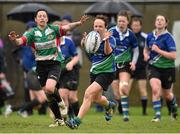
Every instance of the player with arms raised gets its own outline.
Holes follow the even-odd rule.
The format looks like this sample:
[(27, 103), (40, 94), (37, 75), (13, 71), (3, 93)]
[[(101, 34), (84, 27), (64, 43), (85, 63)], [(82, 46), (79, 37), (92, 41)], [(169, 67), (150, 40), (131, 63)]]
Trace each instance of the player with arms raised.
[(40, 83), (44, 91), (45, 91), (49, 106), (53, 113), (55, 117), (55, 122), (48, 127), (54, 127), (64, 125), (64, 121), (62, 119), (59, 109), (60, 106), (62, 101), (60, 96), (57, 90), (56, 85), (60, 75), (60, 65), (63, 57), (61, 51), (60, 51), (58, 46), (59, 42), (59, 37), (64, 36), (65, 32), (83, 24), (88, 18), (87, 16), (82, 16), (80, 20), (80, 21), (75, 22), (62, 26), (55, 26), (50, 24), (46, 24), (48, 23), (48, 14), (46, 10), (44, 9), (40, 9), (36, 11), (35, 16), (35, 22), (37, 23), (37, 27), (33, 28), (30, 32), (28, 32), (24, 35), (22, 37), (18, 38), (18, 36), (14, 31), (9, 33), (9, 39), (13, 41), (18, 45), (28, 44), (35, 49), (35, 56), (37, 63), (37, 67), (36, 71), (38, 75)]
[[(95, 53), (91, 53), (89, 57), (92, 63), (92, 66), (90, 70), (90, 75), (91, 83), (86, 90), (84, 96), (83, 103), (80, 108), (80, 110), (78, 114), (78, 116), (73, 119), (66, 121), (66, 125), (72, 129), (76, 128), (80, 125), (83, 118), (90, 108), (91, 104), (95, 102), (105, 107), (106, 111), (105, 115), (105, 119), (108, 121), (111, 119), (112, 115), (112, 110), (115, 106), (116, 105), (112, 102), (108, 101), (106, 97), (102, 95), (103, 90), (106, 91), (113, 80), (115, 70), (114, 55), (113, 51), (115, 47), (115, 39), (112, 37), (110, 32), (107, 32), (107, 18), (104, 16), (100, 15), (95, 18), (93, 26), (94, 27), (94, 31), (96, 31), (100, 34), (101, 42), (99, 48)], [(82, 38), (82, 43), (85, 43), (86, 37)], [(87, 34), (83, 35), (86, 36), (86, 35)]]

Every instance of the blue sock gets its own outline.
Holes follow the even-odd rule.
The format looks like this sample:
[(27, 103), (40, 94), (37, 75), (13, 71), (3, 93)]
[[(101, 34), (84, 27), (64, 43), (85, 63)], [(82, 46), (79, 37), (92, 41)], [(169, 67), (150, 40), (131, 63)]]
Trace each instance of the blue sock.
[(155, 112), (155, 117), (160, 118), (161, 118), (161, 101), (159, 100), (155, 100), (157, 101), (153, 101), (153, 108)]
[(121, 96), (121, 103), (123, 114), (123, 116), (129, 116), (129, 107), (128, 96)]

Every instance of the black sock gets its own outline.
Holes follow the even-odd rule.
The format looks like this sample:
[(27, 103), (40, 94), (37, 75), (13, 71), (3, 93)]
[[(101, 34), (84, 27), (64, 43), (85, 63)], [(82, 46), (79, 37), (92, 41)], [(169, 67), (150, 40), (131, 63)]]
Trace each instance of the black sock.
[(47, 100), (49, 107), (53, 113), (55, 117), (55, 119), (62, 119), (61, 115), (57, 101), (54, 96), (54, 94), (50, 94), (46, 93)]
[(166, 103), (168, 111), (168, 115), (172, 114), (171, 113), (171, 101), (167, 100), (166, 99)]
[(142, 109), (143, 111), (142, 110), (143, 115), (148, 114), (146, 113), (147, 105), (147, 97), (142, 97), (141, 101), (142, 105)]
[(41, 106), (38, 110), (39, 115), (45, 115), (47, 111), (48, 102), (47, 104), (47, 102), (43, 102), (45, 103), (41, 104)]
[(53, 95), (53, 96), (56, 100), (58, 103), (62, 101), (62, 100), (59, 93), (57, 88), (56, 87)]
[(122, 109), (121, 100), (118, 100), (118, 110), (119, 114), (122, 114)]
[(13, 105), (11, 108), (13, 112), (20, 110), (23, 106), (22, 105), (20, 106), (21, 105), (16, 106), (18, 105)]
[(4, 105), (4, 100), (0, 100), (0, 108), (4, 106), (5, 104)]
[(74, 117), (75, 116), (74, 111), (71, 104), (70, 103), (68, 110), (68, 115), (70, 119)]
[(59, 107), (56, 101), (54, 100), (55, 101), (48, 102), (48, 104), (55, 117), (55, 119), (62, 119), (61, 114), (59, 110)]
[(175, 96), (174, 96), (172, 100), (170, 100), (170, 108), (171, 106), (170, 110), (172, 113), (177, 112), (177, 104)]
[(20, 110), (21, 112), (30, 110), (31, 109), (34, 107), (39, 105), (40, 103), (38, 99), (35, 99), (31, 101), (26, 103), (25, 104)]
[(77, 116), (79, 111), (79, 101), (77, 101), (71, 104), (71, 105), (75, 115)]

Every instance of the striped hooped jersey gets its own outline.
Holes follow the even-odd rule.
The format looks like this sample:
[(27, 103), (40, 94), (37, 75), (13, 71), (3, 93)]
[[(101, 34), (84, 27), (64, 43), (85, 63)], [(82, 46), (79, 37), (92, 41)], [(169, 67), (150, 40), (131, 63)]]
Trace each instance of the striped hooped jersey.
[(63, 30), (58, 26), (50, 25), (48, 24), (44, 30), (42, 30), (37, 27), (33, 28), (30, 32), (26, 32), (22, 38), (23, 40), (23, 44), (27, 44), (34, 48), (35, 49), (35, 53), (36, 61), (54, 60), (55, 61), (62, 61), (63, 58), (62, 55), (60, 48), (58, 47), (60, 43), (59, 41), (60, 39), (59, 37), (63, 36), (65, 34)]

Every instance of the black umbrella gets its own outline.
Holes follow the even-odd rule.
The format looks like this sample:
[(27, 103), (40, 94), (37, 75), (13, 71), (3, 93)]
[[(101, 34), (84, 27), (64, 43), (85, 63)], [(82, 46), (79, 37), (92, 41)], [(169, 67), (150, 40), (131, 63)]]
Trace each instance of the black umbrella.
[(117, 15), (119, 11), (123, 10), (127, 10), (131, 12), (132, 16), (133, 15), (142, 17), (144, 15), (140, 12), (133, 6), (129, 3), (124, 1), (118, 0), (109, 0), (111, 1), (97, 2), (93, 4), (84, 11), (84, 13), (88, 15), (92, 15), (94, 16), (98, 14), (103, 14), (109, 16), (115, 16)]
[(45, 9), (48, 13), (50, 22), (51, 21), (52, 21), (60, 19), (60, 17), (57, 13), (47, 6), (43, 4), (35, 3), (25, 3), (27, 4), (22, 4), (14, 8), (8, 12), (7, 17), (8, 19), (13, 20), (21, 21), (26, 23), (27, 22), (31, 20), (34, 20), (34, 13), (39, 9)]

